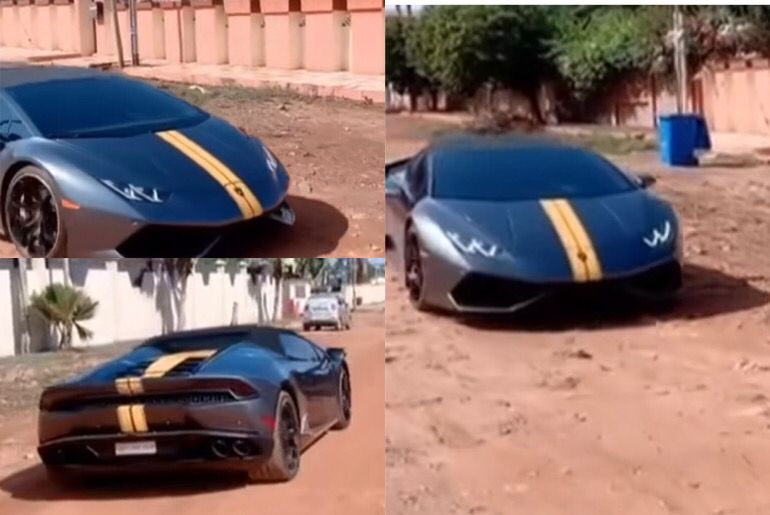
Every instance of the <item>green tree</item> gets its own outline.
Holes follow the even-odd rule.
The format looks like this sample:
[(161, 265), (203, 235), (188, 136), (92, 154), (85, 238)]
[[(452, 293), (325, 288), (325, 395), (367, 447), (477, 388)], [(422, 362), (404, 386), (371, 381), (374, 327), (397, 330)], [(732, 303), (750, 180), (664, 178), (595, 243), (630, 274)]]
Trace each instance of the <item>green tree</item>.
[(42, 292), (33, 294), (30, 299), (30, 309), (36, 312), (54, 328), (59, 336), (58, 349), (71, 348), (73, 331), (77, 331), (79, 338), (84, 341), (92, 336), (92, 332), (81, 323), (94, 317), (98, 303), (85, 294), (82, 290), (60, 283), (54, 283), (47, 286)]
[(551, 17), (551, 34), (548, 53), (561, 77), (575, 98), (582, 101), (600, 93), (619, 79), (625, 79), (630, 74), (651, 72), (665, 52), (665, 36), (670, 24), (669, 12), (658, 8), (636, 7), (590, 7), (561, 9)]
[(545, 42), (547, 38), (548, 21), (546, 8), (533, 6), (437, 6), (425, 10), (416, 20), (414, 29), (406, 34), (406, 54), (418, 73), (450, 94), (473, 95), (481, 86), (489, 85), (515, 88), (534, 97), (536, 88), (549, 70)]

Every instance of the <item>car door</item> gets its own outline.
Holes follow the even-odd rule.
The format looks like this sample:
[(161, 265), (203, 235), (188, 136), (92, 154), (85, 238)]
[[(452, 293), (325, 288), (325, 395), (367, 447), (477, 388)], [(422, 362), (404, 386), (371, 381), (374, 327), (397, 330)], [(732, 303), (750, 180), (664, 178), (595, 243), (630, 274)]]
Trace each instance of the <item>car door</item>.
[(332, 363), (326, 356), (318, 353), (314, 344), (292, 333), (281, 333), (280, 338), (284, 353), (289, 361), (294, 376), (308, 402), (307, 424), (314, 429), (325, 424), (329, 421), (329, 410), (330, 398), (334, 396), (336, 392)]

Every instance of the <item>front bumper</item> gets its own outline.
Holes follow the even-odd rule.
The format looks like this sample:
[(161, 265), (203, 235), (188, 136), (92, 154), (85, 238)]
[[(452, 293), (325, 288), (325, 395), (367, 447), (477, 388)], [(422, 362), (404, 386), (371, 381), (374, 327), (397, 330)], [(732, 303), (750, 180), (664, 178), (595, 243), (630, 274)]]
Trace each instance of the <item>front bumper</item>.
[[(49, 466), (102, 471), (151, 470), (183, 465), (195, 465), (210, 468), (245, 470), (265, 461), (272, 454), (273, 442), (269, 435), (250, 432), (190, 430), (186, 431), (158, 431), (145, 433), (141, 435), (109, 434), (67, 437), (44, 443), (37, 448), (43, 462)], [(116, 455), (116, 444), (121, 443), (154, 441), (157, 451), (151, 455)]]
[(438, 307), (457, 312), (470, 314), (477, 313), (513, 313), (547, 298), (563, 295), (589, 296), (594, 295), (604, 296), (610, 299), (612, 294), (620, 293), (644, 301), (654, 302), (670, 300), (682, 287), (682, 271), (680, 263), (675, 258), (625, 275), (594, 282), (580, 283), (575, 282), (535, 283), (514, 278), (472, 271), (455, 270), (453, 275), (448, 275), (446, 269), (441, 271), (442, 286), (436, 289), (429, 286), (429, 301)]
[(282, 201), (276, 208), (263, 214), (255, 219), (234, 221), (218, 224), (156, 223), (151, 221), (131, 219), (104, 213), (93, 212), (86, 209), (68, 214), (67, 225), (73, 229), (68, 232), (67, 255), (77, 256), (112, 257), (145, 257), (149, 255), (156, 257), (196, 257), (206, 255), (223, 237), (232, 232), (243, 231), (251, 224), (268, 218), (284, 225), (293, 225), (296, 216), (287, 202)]

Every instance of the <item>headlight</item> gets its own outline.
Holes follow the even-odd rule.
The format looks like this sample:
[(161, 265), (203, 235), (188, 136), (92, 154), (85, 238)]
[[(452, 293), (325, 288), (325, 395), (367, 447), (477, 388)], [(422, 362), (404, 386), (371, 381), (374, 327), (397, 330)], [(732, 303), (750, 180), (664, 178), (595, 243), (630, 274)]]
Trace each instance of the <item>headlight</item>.
[(170, 194), (153, 187), (140, 186), (133, 184), (104, 179), (100, 181), (110, 189), (125, 198), (129, 200), (140, 202), (159, 203), (165, 202), (170, 196)]
[(268, 148), (262, 144), (264, 152), (267, 166), (274, 178), (279, 166), (279, 163), (277, 159)]
[(653, 248), (663, 246), (667, 246), (673, 243), (676, 243), (676, 239), (673, 236), (674, 229), (669, 221), (667, 220), (662, 224), (653, 228), (650, 232), (643, 237), (643, 241), (648, 247)]
[(458, 233), (450, 231), (446, 231), (445, 234), (454, 245), (463, 253), (473, 255), (478, 255), (489, 258), (493, 258), (502, 254), (500, 250), (496, 245), (474, 238), (462, 238)]

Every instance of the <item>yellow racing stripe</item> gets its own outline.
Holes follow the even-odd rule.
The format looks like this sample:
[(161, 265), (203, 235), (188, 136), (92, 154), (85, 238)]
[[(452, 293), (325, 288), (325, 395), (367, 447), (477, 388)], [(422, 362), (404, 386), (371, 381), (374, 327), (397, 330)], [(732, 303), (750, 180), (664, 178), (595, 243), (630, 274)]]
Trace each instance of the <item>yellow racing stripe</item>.
[(239, 208), (244, 218), (252, 218), (262, 214), (263, 209), (259, 201), (247, 185), (228, 167), (218, 159), (195, 142), (176, 130), (169, 130), (156, 133), (159, 137), (185, 155), (205, 171), (224, 188)]
[(596, 281), (601, 279), (603, 274), (599, 260), (591, 239), (584, 225), (570, 203), (564, 199), (554, 200), (557, 207), (565, 218), (568, 225), (571, 229), (577, 242), (578, 246), (582, 251), (581, 259), (584, 263), (587, 271), (587, 279), (590, 281)]
[(133, 421), (131, 415), (131, 406), (127, 405), (122, 405), (117, 407), (117, 416), (121, 432), (128, 433), (134, 433), (134, 426)]
[(144, 372), (143, 377), (157, 378), (161, 377), (188, 359), (202, 358), (203, 359), (208, 358), (216, 352), (215, 350), (202, 350), (198, 351), (181, 352), (165, 355), (153, 362)]
[(140, 394), (144, 391), (141, 378), (137, 377), (130, 377), (128, 378), (119, 378), (115, 380), (115, 386), (117, 391), (122, 395), (131, 395)]
[(584, 282), (588, 280), (588, 273), (584, 263), (580, 258), (581, 254), (581, 250), (564, 216), (559, 209), (555, 200), (541, 200), (540, 203), (554, 228), (558, 236), (568, 260), (573, 277), (578, 282)]
[(144, 405), (131, 405), (130, 410), (131, 418), (133, 422), (135, 432), (148, 432), (148, 425)]

